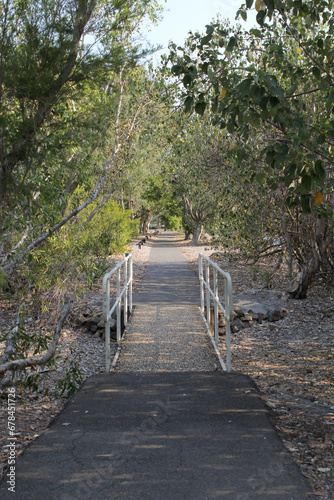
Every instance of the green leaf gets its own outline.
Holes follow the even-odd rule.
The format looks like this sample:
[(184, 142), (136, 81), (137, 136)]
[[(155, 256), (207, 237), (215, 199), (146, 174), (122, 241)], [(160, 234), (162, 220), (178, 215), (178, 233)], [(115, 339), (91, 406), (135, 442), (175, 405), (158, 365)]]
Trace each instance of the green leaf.
[(297, 192), (303, 195), (308, 194), (311, 190), (312, 183), (312, 179), (310, 175), (308, 174), (307, 174), (302, 177), (302, 180), (296, 190)]
[(203, 63), (201, 66), (202, 70), (206, 75), (208, 71), (208, 64), (209, 66), (208, 62)]
[(262, 10), (257, 13), (256, 19), (259, 25), (262, 26), (264, 25), (265, 15), (266, 17), (266, 12), (263, 10)]
[(315, 163), (315, 173), (316, 175), (322, 182), (325, 181), (326, 177), (326, 171), (321, 160), (317, 160)]
[(237, 38), (233, 36), (230, 39), (226, 49), (227, 52), (231, 52), (237, 44)]
[(235, 128), (234, 124), (232, 120), (229, 120), (227, 124), (227, 129), (229, 133), (233, 133), (234, 132), (234, 128)]
[(258, 29), (254, 28), (253, 27), (250, 31), (251, 34), (258, 38), (262, 38), (263, 36), (262, 37), (262, 32)]
[(247, 13), (243, 10), (239, 10), (239, 13), (244, 21), (247, 21)]
[(284, 89), (278, 85), (274, 85), (272, 88), (273, 94), (278, 97), (283, 98), (284, 98), (285, 94)]
[(191, 84), (192, 80), (191, 76), (188, 74), (186, 75), (185, 75), (182, 81), (185, 87), (189, 86)]
[(193, 97), (192, 96), (188, 96), (185, 100), (184, 104), (186, 109), (186, 111), (190, 111), (193, 105), (194, 101)]
[(254, 127), (258, 127), (260, 124), (260, 116), (256, 113), (252, 113), (254, 114), (250, 115), (250, 122)]
[(312, 72), (314, 76), (318, 79), (321, 79), (321, 72), (319, 68), (320, 67), (315, 66), (313, 67), (312, 68)]
[(302, 197), (301, 195), (301, 204), (303, 212), (308, 213), (312, 212), (311, 211), (311, 198), (312, 197), (303, 195)]
[(326, 108), (329, 109), (333, 106), (334, 102), (334, 90), (330, 90), (332, 91), (330, 92), (326, 102)]
[(236, 87), (236, 89), (241, 96), (242, 97), (244, 97), (248, 95), (253, 80), (249, 78), (248, 78), (239, 83)]
[(203, 101), (199, 101), (195, 106), (195, 110), (199, 115), (203, 115), (206, 108), (206, 103)]
[(253, 4), (253, 2), (254, 0), (246, 0), (246, 5), (249, 10), (252, 6)]
[(331, 140), (334, 140), (334, 129), (331, 129), (333, 130), (329, 130), (327, 133), (327, 137)]
[(171, 70), (174, 75), (178, 76), (183, 73), (183, 68), (179, 65), (174, 65)]
[(202, 38), (201, 41), (201, 46), (203, 47), (204, 45), (208, 45), (212, 38), (213, 34), (214, 33), (209, 33), (209, 34)]
[(273, 12), (275, 8), (275, 4), (274, 0), (264, 0), (264, 2), (267, 7), (269, 12)]
[(265, 183), (266, 179), (266, 177), (264, 173), (263, 172), (261, 173), (256, 174), (255, 179), (258, 184), (263, 185)]

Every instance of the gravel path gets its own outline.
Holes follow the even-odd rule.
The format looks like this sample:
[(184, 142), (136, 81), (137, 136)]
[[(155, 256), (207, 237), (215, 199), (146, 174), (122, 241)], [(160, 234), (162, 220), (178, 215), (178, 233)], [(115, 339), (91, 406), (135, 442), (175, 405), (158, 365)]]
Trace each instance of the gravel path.
[(135, 298), (136, 309), (128, 326), (121, 347), (121, 352), (115, 371), (131, 372), (136, 371), (148, 371), (152, 372), (167, 371), (213, 371), (220, 370), (220, 365), (198, 309), (199, 293), (198, 278), (174, 243), (174, 233), (165, 232), (153, 243), (146, 275), (143, 281), (142, 286)]

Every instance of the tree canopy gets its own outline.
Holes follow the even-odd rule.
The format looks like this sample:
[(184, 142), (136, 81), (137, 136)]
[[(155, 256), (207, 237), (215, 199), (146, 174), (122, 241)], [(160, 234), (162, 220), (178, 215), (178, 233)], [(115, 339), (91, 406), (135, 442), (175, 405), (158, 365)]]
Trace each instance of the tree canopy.
[[(155, 22), (161, 9), (156, 0), (4, 0), (0, 6), (0, 282), (4, 292), (15, 298), (18, 314), (27, 299), (45, 310), (50, 302), (47, 290), (58, 290), (54, 295), (64, 301), (65, 291), (72, 293), (64, 308), (103, 274), (110, 264), (110, 255), (122, 249), (138, 231), (146, 232), (152, 219), (157, 218), (173, 229), (183, 228), (196, 245), (203, 231), (210, 236), (213, 244), (227, 252), (236, 251), (254, 259), (272, 255), (274, 272), (286, 259), (291, 276), (290, 293), (293, 298), (304, 298), (317, 272), (334, 272), (333, 212), (334, 80), (334, 25), (333, 2), (329, 0), (248, 0), (237, 11), (239, 22), (246, 20), (250, 9), (257, 10), (257, 26), (248, 30), (220, 19), (214, 20), (202, 32), (190, 33), (182, 48), (173, 43), (159, 68), (154, 69), (146, 62), (152, 50), (142, 49), (141, 31), (148, 19)], [(12, 347), (15, 343), (17, 360), (26, 358), (26, 343), (20, 344), (17, 327), (3, 338), (7, 343), (2, 363), (13, 361)], [(42, 336), (38, 342), (45, 347)]]

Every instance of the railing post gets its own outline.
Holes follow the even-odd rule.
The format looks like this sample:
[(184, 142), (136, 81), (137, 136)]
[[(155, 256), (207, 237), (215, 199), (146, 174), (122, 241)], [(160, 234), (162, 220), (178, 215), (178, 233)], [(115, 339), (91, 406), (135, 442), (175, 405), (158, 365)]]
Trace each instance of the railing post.
[(208, 262), (206, 261), (205, 260), (206, 266), (206, 296), (207, 322), (209, 326), (210, 324), (210, 293), (208, 288), (210, 284), (210, 267)]
[(202, 313), (204, 313), (204, 293), (203, 274), (203, 261), (202, 256), (203, 255), (199, 254), (199, 271), (200, 289), (200, 305)]
[(215, 340), (217, 347), (218, 345), (219, 330), (218, 311), (218, 306), (217, 302), (219, 297), (218, 296), (218, 282), (217, 269), (215, 268), (213, 269), (214, 279), (214, 298), (215, 296), (214, 305), (214, 320)]
[(110, 306), (110, 280), (108, 277), (104, 277), (103, 282), (103, 315), (105, 323), (105, 336), (106, 358), (106, 371), (109, 372), (110, 370), (110, 321), (108, 318)]
[(120, 268), (118, 268), (117, 271), (117, 289), (116, 300), (118, 301), (117, 306), (117, 342), (118, 346), (120, 344), (121, 336), (121, 293), (120, 274)]
[(233, 298), (232, 285), (231, 278), (229, 277), (225, 279), (225, 300), (226, 322), (226, 357), (227, 371), (230, 372), (231, 370), (231, 345), (230, 326), (233, 319)]
[(128, 321), (128, 260), (127, 258), (124, 264), (124, 285), (125, 289), (124, 298), (124, 325), (126, 325)]
[(129, 284), (129, 308), (130, 314), (132, 314), (133, 304), (133, 284), (132, 286), (133, 280), (133, 259), (132, 255), (130, 255), (129, 260), (129, 279), (130, 283)]

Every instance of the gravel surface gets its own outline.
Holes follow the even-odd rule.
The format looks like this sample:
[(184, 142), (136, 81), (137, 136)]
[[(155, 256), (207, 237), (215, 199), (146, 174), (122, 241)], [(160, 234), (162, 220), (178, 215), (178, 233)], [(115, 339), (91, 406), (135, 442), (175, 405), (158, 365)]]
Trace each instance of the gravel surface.
[(159, 306), (141, 305), (137, 309), (127, 330), (122, 344), (120, 357), (115, 371), (151, 371), (155, 372), (164, 371), (212, 371), (220, 369), (220, 364), (215, 354), (209, 337), (205, 329), (203, 321), (196, 306), (169, 305)]
[(199, 298), (196, 289), (198, 282), (196, 275), (191, 270), (186, 260), (175, 245), (175, 234), (164, 231), (153, 245), (147, 270), (147, 275), (142, 284), (139, 302), (127, 330), (121, 345), (121, 353), (116, 367), (116, 371), (214, 371), (220, 369), (220, 365), (200, 314), (197, 304)]

